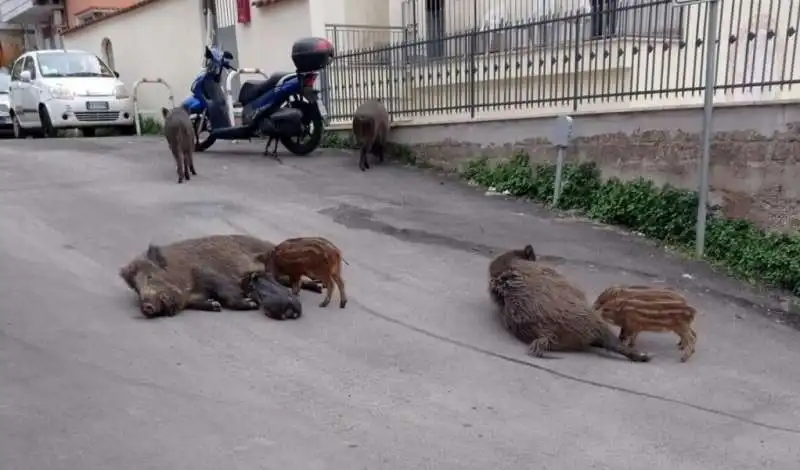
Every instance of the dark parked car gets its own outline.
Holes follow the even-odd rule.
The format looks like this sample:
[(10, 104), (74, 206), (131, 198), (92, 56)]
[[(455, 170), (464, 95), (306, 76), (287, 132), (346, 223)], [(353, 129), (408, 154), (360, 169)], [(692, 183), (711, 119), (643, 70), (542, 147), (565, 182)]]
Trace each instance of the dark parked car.
[(0, 69), (0, 132), (3, 132), (13, 130), (12, 122), (9, 115), (10, 101), (9, 86), (10, 88), (10, 76), (7, 70), (3, 69)]

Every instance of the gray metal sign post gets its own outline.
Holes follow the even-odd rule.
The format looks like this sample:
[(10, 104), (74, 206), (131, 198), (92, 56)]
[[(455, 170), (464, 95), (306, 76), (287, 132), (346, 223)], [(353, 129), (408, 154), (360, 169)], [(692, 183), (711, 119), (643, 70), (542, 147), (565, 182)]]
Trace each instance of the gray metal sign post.
[(706, 3), (708, 9), (707, 14), (706, 37), (705, 41), (706, 51), (706, 58), (704, 80), (704, 106), (703, 110), (702, 151), (698, 192), (699, 197), (696, 226), (696, 255), (702, 258), (704, 251), (708, 198), (710, 163), (710, 153), (713, 125), (713, 103), (717, 72), (717, 50), (718, 8), (719, 0), (673, 0), (673, 7), (680, 7), (688, 5)]
[(557, 207), (562, 187), (562, 176), (565, 152), (572, 140), (573, 126), (573, 119), (569, 116), (564, 115), (556, 117), (556, 122), (553, 131), (552, 141), (557, 149), (557, 160), (554, 187), (553, 201), (552, 206)]

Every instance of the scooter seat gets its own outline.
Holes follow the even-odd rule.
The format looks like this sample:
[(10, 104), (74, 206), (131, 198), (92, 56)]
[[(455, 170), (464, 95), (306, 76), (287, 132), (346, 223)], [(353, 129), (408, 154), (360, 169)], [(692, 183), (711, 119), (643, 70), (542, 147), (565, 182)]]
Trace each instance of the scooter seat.
[(238, 102), (245, 105), (253, 101), (259, 97), (265, 94), (273, 88), (274, 88), (280, 79), (291, 72), (274, 72), (265, 80), (260, 80), (248, 81), (242, 84), (240, 89)]

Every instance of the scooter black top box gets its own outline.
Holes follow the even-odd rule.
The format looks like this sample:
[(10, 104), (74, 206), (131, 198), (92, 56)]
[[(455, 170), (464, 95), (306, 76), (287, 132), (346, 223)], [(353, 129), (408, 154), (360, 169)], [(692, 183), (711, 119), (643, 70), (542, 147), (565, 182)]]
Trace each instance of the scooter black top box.
[(313, 37), (303, 38), (295, 42), (292, 47), (291, 57), (298, 73), (314, 72), (325, 68), (334, 56), (334, 48), (331, 42), (323, 38)]

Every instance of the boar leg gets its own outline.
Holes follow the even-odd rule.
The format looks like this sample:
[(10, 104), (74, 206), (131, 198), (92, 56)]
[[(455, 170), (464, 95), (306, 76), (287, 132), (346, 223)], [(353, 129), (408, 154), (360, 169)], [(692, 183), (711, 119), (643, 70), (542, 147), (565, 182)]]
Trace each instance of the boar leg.
[(329, 275), (322, 279), (324, 289), (326, 290), (326, 295), (323, 301), (319, 305), (322, 309), (328, 306), (332, 298), (332, 294), (334, 286), (335, 285)]
[(185, 158), (188, 162), (188, 167), (191, 174), (196, 176), (198, 174), (197, 173), (193, 164), (193, 155), (191, 151), (190, 151), (186, 154)]
[(377, 158), (377, 160), (381, 163), (385, 162), (384, 161), (384, 147), (381, 143), (376, 143), (373, 148), (373, 152)]
[(340, 308), (345, 308), (348, 300), (345, 290), (345, 284), (339, 272), (334, 274), (332, 274), (332, 280), (336, 285), (338, 289), (340, 298), (340, 305), (339, 303)]
[(191, 178), (190, 173), (189, 166), (189, 162), (186, 156), (184, 154), (183, 161), (183, 167), (184, 177), (186, 181), (190, 181)]
[(681, 362), (686, 362), (693, 354), (695, 350), (696, 335), (692, 329), (687, 325), (676, 330), (676, 333), (680, 336), (681, 340), (678, 347), (684, 352), (681, 358)]
[(361, 149), (359, 161), (359, 167), (361, 171), (365, 171), (370, 168), (369, 164), (367, 160), (367, 149), (368, 149), (367, 145), (363, 145)]
[(222, 307), (233, 310), (255, 310), (259, 308), (257, 303), (250, 299), (244, 297), (244, 293), (240, 284), (225, 277), (209, 269), (202, 269), (195, 272), (196, 281), (203, 287), (202, 291), (206, 298), (212, 297), (219, 301)]
[(220, 312), (222, 308), (221, 304), (215, 300), (206, 298), (203, 294), (193, 294), (187, 301), (185, 308), (194, 310), (207, 311)]
[(557, 338), (550, 333), (545, 333), (535, 339), (529, 344), (527, 352), (530, 355), (538, 358), (551, 359), (559, 358), (556, 356), (551, 356), (549, 357), (545, 356), (545, 352), (559, 349), (558, 346)]
[(302, 277), (294, 277), (290, 276), (289, 278), (289, 282), (292, 294), (296, 296), (299, 295), (301, 286), (301, 281)]
[(631, 362), (650, 362), (650, 356), (646, 353), (637, 350), (629, 343), (632, 338), (635, 342), (635, 337), (639, 332), (632, 333), (628, 338), (629, 344), (623, 344), (613, 332), (608, 327), (601, 337), (597, 338), (589, 344), (590, 346), (607, 350), (627, 357)]
[(223, 307), (233, 310), (255, 310), (259, 309), (258, 303), (249, 298), (245, 298), (240, 286), (233, 282), (220, 282), (217, 289), (216, 296)]
[[(300, 288), (306, 290), (311, 291), (317, 293), (322, 293), (322, 288), (319, 283), (313, 280), (300, 280)], [(282, 285), (286, 287), (291, 287), (292, 285), (290, 280), (288, 276), (284, 275), (276, 276), (275, 275), (275, 279)]]

